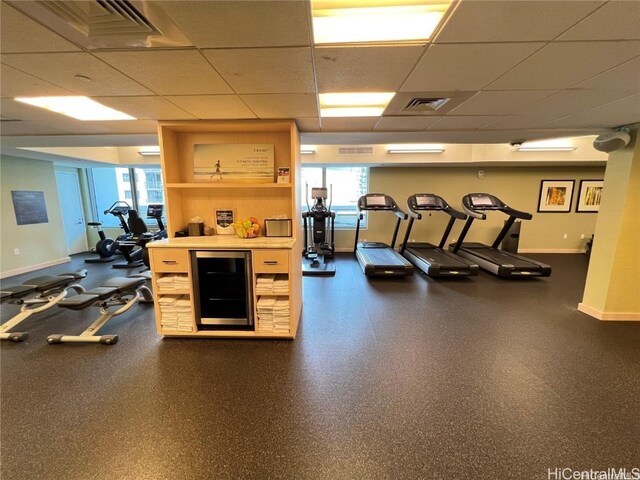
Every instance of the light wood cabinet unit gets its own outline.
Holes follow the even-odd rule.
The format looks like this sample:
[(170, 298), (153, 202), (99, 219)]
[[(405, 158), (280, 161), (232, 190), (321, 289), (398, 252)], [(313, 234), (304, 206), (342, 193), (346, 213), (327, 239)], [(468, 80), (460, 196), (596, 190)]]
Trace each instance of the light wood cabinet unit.
[[(294, 121), (276, 121), (174, 122), (159, 122), (159, 132), (164, 179), (168, 240), (149, 243), (153, 283), (157, 298), (155, 309), (158, 334), (168, 336), (281, 338), (295, 338), (302, 305), (301, 238), (299, 135)], [(237, 251), (250, 252), (252, 270), (250, 285), (254, 323), (253, 330), (200, 328), (195, 315), (197, 307), (194, 303), (194, 275), (191, 259), (195, 251)], [(194, 181), (194, 146), (215, 144), (273, 144), (274, 158), (273, 183), (258, 183), (239, 181)], [(289, 218), (292, 222), (292, 236), (283, 238), (260, 237), (251, 239), (242, 239), (232, 235), (221, 235), (175, 238), (175, 232), (185, 230), (192, 217), (201, 217), (209, 227), (215, 227), (215, 210), (234, 209), (238, 218), (257, 217), (261, 223), (266, 218)], [(276, 183), (278, 167), (289, 167), (290, 183)], [(277, 310), (276, 321), (271, 316)]]

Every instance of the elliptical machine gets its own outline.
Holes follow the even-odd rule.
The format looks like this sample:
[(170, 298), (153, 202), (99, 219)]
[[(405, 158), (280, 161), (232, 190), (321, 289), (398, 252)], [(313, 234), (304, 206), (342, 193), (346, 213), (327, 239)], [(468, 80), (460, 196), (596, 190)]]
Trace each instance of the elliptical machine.
[(331, 199), (328, 206), (324, 203), (327, 199), (327, 188), (312, 188), (311, 196), (314, 201), (313, 207), (309, 207), (308, 196), (308, 183), (306, 189), (306, 199), (308, 211), (302, 213), (304, 229), (304, 242), (305, 248), (303, 252), (303, 257), (311, 262), (303, 262), (303, 276), (335, 276), (335, 266), (326, 262), (327, 258), (333, 258), (335, 253), (334, 234), (335, 212), (331, 212)]
[(113, 257), (117, 250), (117, 242), (131, 239), (132, 235), (124, 216), (128, 214), (131, 207), (125, 201), (116, 201), (107, 209), (103, 213), (106, 215), (110, 214), (116, 216), (124, 233), (118, 236), (115, 241), (109, 238), (107, 238), (102, 228), (102, 222), (88, 222), (87, 225), (98, 229), (99, 239), (95, 247), (95, 252), (100, 256), (97, 258), (85, 259), (85, 263), (105, 263), (113, 261)]

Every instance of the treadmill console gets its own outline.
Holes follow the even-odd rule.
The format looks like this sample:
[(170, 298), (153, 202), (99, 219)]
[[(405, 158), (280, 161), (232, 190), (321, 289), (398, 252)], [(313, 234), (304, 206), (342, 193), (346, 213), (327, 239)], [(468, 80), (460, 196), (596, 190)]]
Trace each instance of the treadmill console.
[(487, 194), (471, 194), (467, 197), (469, 197), (472, 208), (478, 210), (496, 210), (500, 208), (500, 204), (496, 201), (495, 197)]
[(415, 210), (440, 210), (444, 207), (441, 200), (438, 196), (431, 194), (416, 194), (411, 196), (409, 200), (410, 207)]
[(150, 218), (158, 218), (162, 217), (163, 211), (163, 204), (149, 204), (147, 208), (147, 217)]
[(394, 207), (393, 203), (389, 200), (387, 196), (382, 194), (373, 194), (369, 195), (364, 195), (364, 204), (362, 208), (367, 209), (371, 209), (375, 210), (382, 209), (391, 209)]
[(311, 193), (311, 197), (314, 199), (319, 199), (317, 198), (326, 199), (328, 198), (327, 193), (327, 188), (318, 187), (316, 188), (312, 188)]

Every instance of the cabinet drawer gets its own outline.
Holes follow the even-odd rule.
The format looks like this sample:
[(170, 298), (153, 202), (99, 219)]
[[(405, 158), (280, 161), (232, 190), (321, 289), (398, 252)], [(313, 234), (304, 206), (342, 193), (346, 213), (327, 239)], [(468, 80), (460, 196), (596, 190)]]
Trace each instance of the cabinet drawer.
[(182, 249), (163, 248), (163, 249), (155, 248), (157, 249), (150, 249), (151, 251), (152, 268), (154, 272), (188, 272), (189, 257), (188, 250)]
[(288, 273), (289, 267), (289, 263), (288, 259), (289, 255), (289, 250), (253, 250), (254, 262), (254, 267), (255, 273)]

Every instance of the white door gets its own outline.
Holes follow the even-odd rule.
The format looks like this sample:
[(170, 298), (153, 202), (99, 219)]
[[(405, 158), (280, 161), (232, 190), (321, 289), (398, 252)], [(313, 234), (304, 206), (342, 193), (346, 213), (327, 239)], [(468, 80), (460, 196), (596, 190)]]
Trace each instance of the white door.
[(56, 171), (56, 178), (64, 228), (66, 244), (69, 255), (77, 253), (88, 251), (85, 222), (81, 195), (79, 185), (78, 175), (73, 172), (68, 172)]

